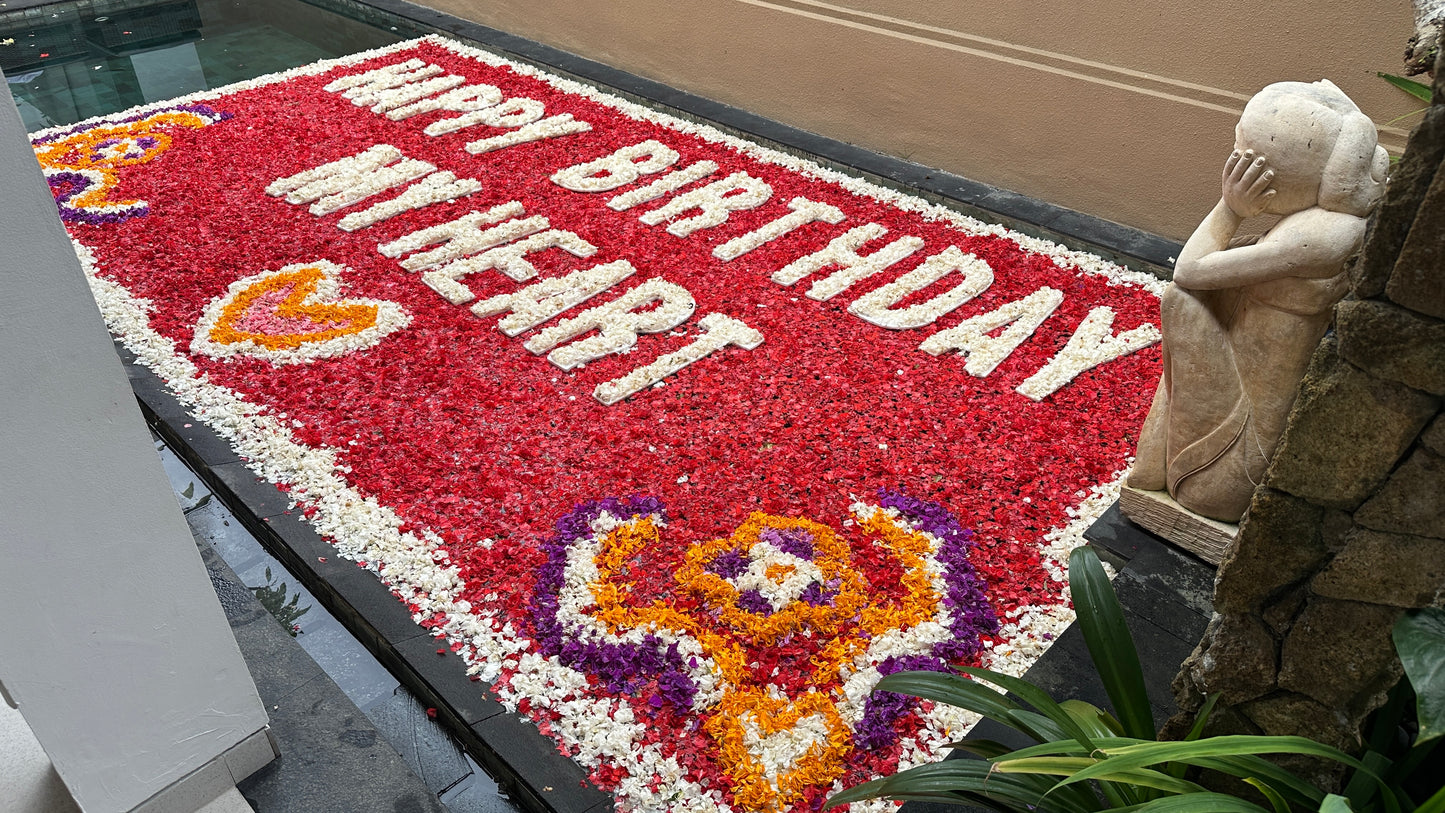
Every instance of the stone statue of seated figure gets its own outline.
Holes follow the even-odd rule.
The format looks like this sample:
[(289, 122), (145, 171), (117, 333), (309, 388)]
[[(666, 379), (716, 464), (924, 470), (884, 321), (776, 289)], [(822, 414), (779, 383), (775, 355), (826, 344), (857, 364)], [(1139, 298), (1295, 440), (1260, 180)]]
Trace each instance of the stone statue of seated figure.
[[(1333, 307), (1348, 288), (1346, 263), (1362, 244), (1367, 214), (1382, 194), (1388, 159), (1372, 122), (1331, 82), (1284, 82), (1268, 86), (1249, 101), (1236, 129), (1235, 147), (1224, 166), (1221, 200), (1193, 233), (1177, 260), (1174, 278), (1161, 298), (1163, 374), (1139, 440), (1135, 464), (1126, 484), (1142, 490), (1167, 491), (1183, 508), (1217, 521), (1236, 522), (1241, 518), (1279, 440), (1307, 363), (1330, 323)], [(1255, 242), (1234, 238), (1242, 221), (1264, 213), (1282, 218)]]

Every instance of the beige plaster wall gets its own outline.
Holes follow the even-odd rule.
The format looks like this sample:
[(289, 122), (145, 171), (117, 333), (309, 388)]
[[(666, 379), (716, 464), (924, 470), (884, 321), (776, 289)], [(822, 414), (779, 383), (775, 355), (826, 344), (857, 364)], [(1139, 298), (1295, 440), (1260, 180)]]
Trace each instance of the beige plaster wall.
[[(1217, 198), (1219, 171), (1232, 143), (1232, 127), (1248, 96), (1270, 81), (1332, 79), (1380, 124), (1422, 106), (1375, 76), (1375, 70), (1395, 72), (1413, 23), (1408, 0), (1362, 3), (1345, 0), (1261, 2), (1222, 0), (1206, 4), (998, 0), (987, 2), (879, 0), (427, 0), (427, 5), (800, 127), (1177, 239), (1184, 239)], [(1397, 153), (1414, 118), (1384, 129), (1381, 140)]]

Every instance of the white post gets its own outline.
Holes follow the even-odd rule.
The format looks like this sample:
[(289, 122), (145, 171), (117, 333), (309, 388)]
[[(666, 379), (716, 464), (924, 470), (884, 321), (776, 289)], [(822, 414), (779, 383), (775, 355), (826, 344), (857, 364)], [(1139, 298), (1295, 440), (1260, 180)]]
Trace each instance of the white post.
[(0, 679), (76, 801), (84, 811), (195, 810), (274, 757), (263, 707), (167, 480), (27, 139), (7, 85), (0, 80)]

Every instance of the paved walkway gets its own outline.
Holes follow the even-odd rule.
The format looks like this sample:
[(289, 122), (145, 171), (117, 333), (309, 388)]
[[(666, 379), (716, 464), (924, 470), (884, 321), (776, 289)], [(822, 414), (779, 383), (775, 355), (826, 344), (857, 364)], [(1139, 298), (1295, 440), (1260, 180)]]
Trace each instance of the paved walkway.
[[(516, 813), (517, 808), (408, 692), (254, 539), (245, 527), (167, 447), (158, 450), (191, 528), (211, 580), (270, 719), (282, 756), (224, 795), (205, 805), (197, 813), (243, 813), (401, 811), (408, 813)], [(0, 702), (0, 809), (7, 813), (80, 813), (19, 711)], [(258, 592), (270, 599), (270, 608), (258, 601)]]

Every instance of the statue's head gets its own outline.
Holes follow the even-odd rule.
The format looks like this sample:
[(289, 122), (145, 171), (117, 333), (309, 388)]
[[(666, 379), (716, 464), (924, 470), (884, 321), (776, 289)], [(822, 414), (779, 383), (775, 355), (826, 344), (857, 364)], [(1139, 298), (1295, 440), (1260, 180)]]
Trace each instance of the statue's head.
[(1271, 188), (1277, 191), (1266, 211), (1273, 214), (1288, 214), (1317, 206), (1329, 210), (1365, 216), (1383, 191), (1389, 155), (1378, 144), (1377, 131), (1372, 121), (1333, 83), (1325, 79), (1314, 83), (1282, 82), (1267, 86), (1248, 102), (1236, 128), (1236, 148), (1265, 156), (1275, 175)]

